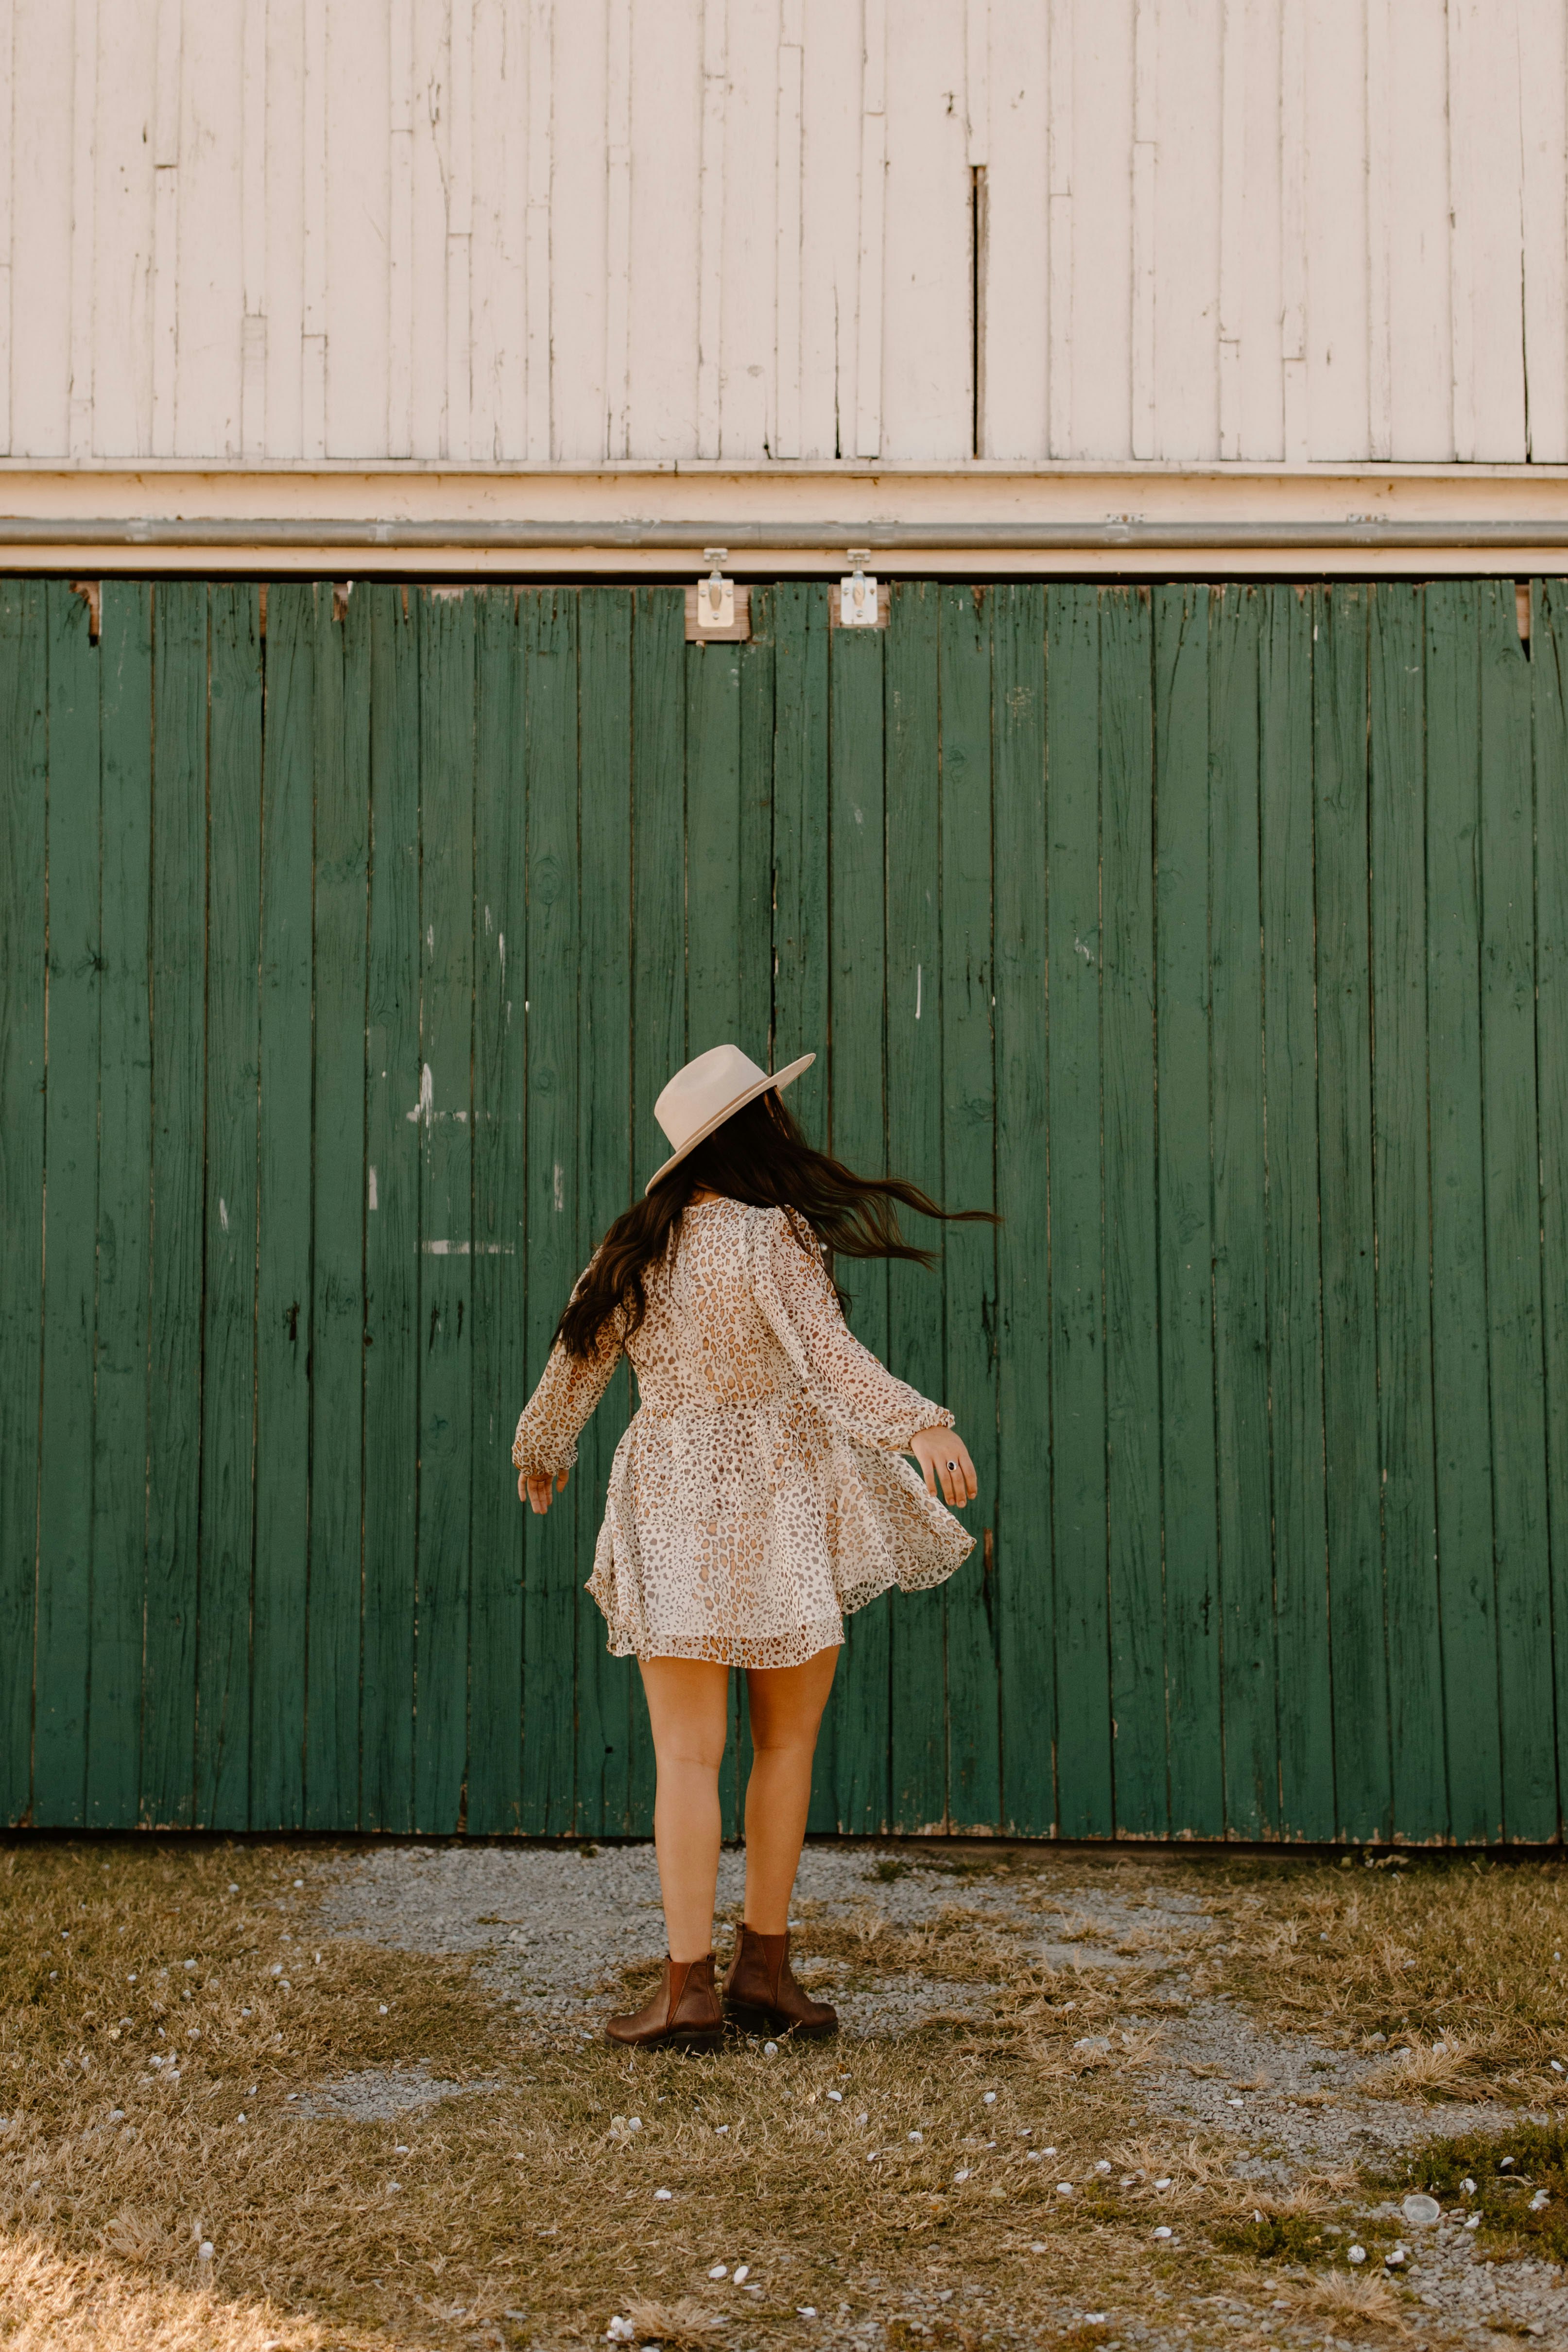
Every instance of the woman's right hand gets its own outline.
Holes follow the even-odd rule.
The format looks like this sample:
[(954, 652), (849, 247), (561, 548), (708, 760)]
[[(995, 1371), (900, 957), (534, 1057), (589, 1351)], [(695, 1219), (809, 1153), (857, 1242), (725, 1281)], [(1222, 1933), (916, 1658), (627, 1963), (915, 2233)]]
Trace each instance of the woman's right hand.
[(549, 1474), (537, 1475), (521, 1474), (519, 1481), (520, 1500), (527, 1500), (536, 1515), (542, 1516), (547, 1513), (554, 1493), (565, 1490), (568, 1482), (569, 1471), (563, 1468), (552, 1476)]

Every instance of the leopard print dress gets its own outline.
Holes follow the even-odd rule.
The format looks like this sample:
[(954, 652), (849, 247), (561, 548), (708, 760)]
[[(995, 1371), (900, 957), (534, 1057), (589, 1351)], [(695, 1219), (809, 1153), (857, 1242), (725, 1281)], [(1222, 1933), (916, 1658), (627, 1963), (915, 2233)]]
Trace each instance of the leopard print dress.
[[(589, 1590), (604, 1614), (614, 1655), (699, 1657), (742, 1667), (791, 1666), (843, 1640), (842, 1618), (893, 1586), (914, 1591), (942, 1582), (970, 1553), (974, 1541), (900, 1455), (917, 1430), (953, 1424), (952, 1413), (897, 1379), (848, 1330), (820, 1254), (799, 1242), (784, 1212), (718, 1198), (688, 1206), (665, 1260), (646, 1276), (647, 1317), (625, 1348), (637, 1373), (640, 1403), (615, 1451)], [(603, 1393), (624, 1347), (611, 1328), (595, 1360), (571, 1360), (557, 1344), (519, 1422), (510, 1458), (521, 1472), (543, 1476), (575, 1463), (577, 1436)]]

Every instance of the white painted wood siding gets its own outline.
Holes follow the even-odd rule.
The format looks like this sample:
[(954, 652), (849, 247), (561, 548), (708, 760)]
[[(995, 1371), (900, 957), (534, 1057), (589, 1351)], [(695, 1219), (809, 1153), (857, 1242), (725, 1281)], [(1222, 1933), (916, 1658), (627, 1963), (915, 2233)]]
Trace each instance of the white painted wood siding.
[[(610, 460), (1220, 462), (1568, 462), (1568, 0), (0, 0), (0, 455), (13, 459), (592, 464)], [(976, 392), (974, 187), (984, 174), (980, 352)]]

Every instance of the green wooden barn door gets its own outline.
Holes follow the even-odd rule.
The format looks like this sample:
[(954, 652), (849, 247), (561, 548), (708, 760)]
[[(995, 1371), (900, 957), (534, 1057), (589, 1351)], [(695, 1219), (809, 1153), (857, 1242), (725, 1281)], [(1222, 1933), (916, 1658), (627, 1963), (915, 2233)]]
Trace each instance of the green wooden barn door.
[[(487, 590), (105, 582), (100, 628), (66, 583), (0, 583), (0, 1811), (41, 1824), (643, 1832), (653, 1775), (639, 1696), (583, 1590), (628, 1385), (623, 1372), (586, 1436), (573, 1488), (543, 1524), (517, 1507), (509, 1440), (573, 1275), (664, 1149), (650, 1106), (673, 1066), (718, 1039), (818, 1060), (792, 1098), (813, 1135), (1003, 1221), (938, 1234), (939, 1268), (849, 1268), (857, 1328), (901, 1373), (952, 1404), (982, 1474), (972, 1560), (939, 1592), (881, 1601), (852, 1620), (820, 1755), (814, 1825), (1084, 1835), (1531, 1840), (1556, 1836), (1568, 1709), (1568, 590), (1537, 583), (1527, 654), (1510, 583), (1247, 589), (899, 585), (885, 632), (835, 630), (821, 585), (754, 590), (752, 641), (688, 646), (679, 589)], [(740, 1709), (724, 1799), (733, 1826), (745, 1732)]]

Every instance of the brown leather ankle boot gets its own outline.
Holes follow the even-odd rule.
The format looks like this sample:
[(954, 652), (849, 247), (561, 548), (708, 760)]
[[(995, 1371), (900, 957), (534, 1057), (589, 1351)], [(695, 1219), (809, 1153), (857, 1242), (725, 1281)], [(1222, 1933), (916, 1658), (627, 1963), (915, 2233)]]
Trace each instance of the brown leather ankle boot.
[(742, 2032), (818, 2038), (836, 2033), (839, 2021), (830, 2006), (812, 2000), (795, 1983), (788, 1960), (788, 1932), (766, 1937), (743, 1924), (738, 1928), (734, 1951), (723, 1986), (724, 2012)]
[(723, 2028), (722, 2006), (714, 1981), (714, 1958), (711, 1953), (697, 1961), (677, 1963), (666, 1956), (661, 1984), (649, 2001), (636, 2013), (610, 2017), (606, 2024), (607, 2037), (619, 2045), (644, 2047), (657, 2044), (681, 2047), (712, 2047), (721, 2041)]

